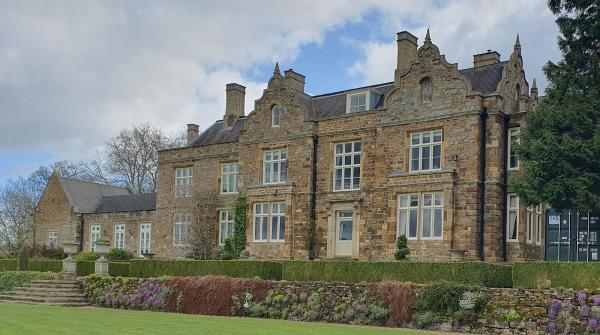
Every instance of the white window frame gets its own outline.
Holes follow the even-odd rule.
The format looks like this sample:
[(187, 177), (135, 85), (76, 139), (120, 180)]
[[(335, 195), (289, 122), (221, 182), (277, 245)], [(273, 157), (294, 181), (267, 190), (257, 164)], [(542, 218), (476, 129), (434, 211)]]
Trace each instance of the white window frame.
[[(272, 128), (276, 128), (280, 127), (282, 114), (283, 114), (283, 109), (278, 105), (276, 105), (272, 107), (271, 112), (271, 117), (272, 115), (271, 122), (271, 126)], [(276, 118), (276, 114), (278, 114), (277, 116)]]
[[(348, 114), (353, 113), (357, 113), (370, 110), (371, 106), (370, 107), (371, 92), (369, 91), (361, 91), (363, 92), (359, 92), (348, 94), (347, 93), (346, 112)], [(361, 96), (362, 95), (366, 96), (365, 97), (365, 105), (359, 104), (352, 106), (352, 98), (355, 97)]]
[[(287, 204), (284, 202), (273, 202), (271, 203), (263, 202), (254, 204), (253, 221), (253, 242), (259, 242), (263, 243), (268, 242), (285, 242), (286, 225), (287, 217), (286, 219)], [(279, 236), (280, 230), (282, 223), (284, 226), (283, 236)], [(273, 230), (274, 226), (277, 230), (277, 234), (273, 235)], [(263, 234), (263, 226), (266, 225), (266, 234)], [(259, 230), (257, 235), (257, 229)]]
[[(335, 143), (334, 147), (333, 168), (333, 188), (334, 192), (345, 191), (351, 191), (360, 190), (362, 178), (362, 141), (360, 140), (347, 142)], [(349, 178), (351, 180), (348, 189), (345, 185), (345, 180)], [(341, 173), (340, 176), (341, 177), (339, 187), (337, 181), (338, 171)], [(356, 178), (358, 178), (358, 185), (353, 184)], [(350, 158), (350, 164), (346, 163), (346, 158)], [(346, 151), (348, 145), (350, 145), (350, 152)], [(345, 175), (349, 168), (350, 176)], [(357, 156), (360, 162), (356, 163), (356, 158)], [(358, 152), (356, 149), (357, 143), (359, 147)], [(355, 175), (357, 168), (358, 170), (358, 176)], [(337, 165), (339, 160), (341, 165)]]
[(239, 163), (223, 163), (221, 166), (221, 194), (233, 194), (238, 193), (238, 185), (239, 167)]
[[(269, 240), (273, 242), (285, 242), (286, 222), (286, 211), (287, 207), (284, 202), (275, 202), (271, 204), (270, 219), (270, 232)], [(283, 224), (283, 236), (281, 236), (281, 227)]]
[(192, 197), (193, 173), (193, 167), (184, 167), (182, 168), (175, 168), (175, 197)]
[[(269, 228), (269, 203), (254, 203), (253, 220), (253, 232), (252, 234), (254, 242), (268, 242)], [(266, 233), (263, 227), (263, 226), (266, 226)]]
[(59, 235), (58, 231), (49, 231), (48, 234), (48, 246), (52, 248), (57, 248), (59, 244)]
[(90, 251), (95, 252), (96, 248), (96, 243), (101, 237), (101, 225), (91, 225), (90, 228)]
[[(264, 151), (263, 158), (263, 184), (281, 184), (287, 182), (287, 149), (275, 149)], [(277, 172), (275, 172), (275, 167), (277, 167)], [(275, 158), (276, 155), (279, 158)]]
[[(410, 144), (409, 159), (408, 163), (410, 172), (421, 172), (441, 170), (442, 166), (443, 150), (443, 140), (444, 136), (442, 128), (433, 130), (411, 133), (408, 140)], [(426, 149), (430, 151), (427, 157), (429, 164), (429, 168), (423, 168), (424, 158), (423, 151)], [(413, 168), (413, 160), (415, 160), (415, 148), (418, 152), (418, 168)], [(439, 166), (434, 168), (434, 158), (439, 158)], [(439, 146), (439, 156), (434, 156), (434, 149)], [(423, 135), (428, 135), (429, 142), (423, 144), (425, 136)], [(436, 141), (436, 136), (440, 139)]]
[[(421, 223), (421, 238), (424, 240), (442, 240), (443, 238), (444, 214), (443, 216), (444, 197), (443, 192), (428, 192), (422, 193), (421, 200), (421, 211), (420, 209), (421, 217), (420, 219)], [(439, 214), (440, 218), (441, 224), (440, 235), (438, 236), (435, 235), (435, 220)], [(426, 225), (428, 225), (430, 230), (430, 236), (425, 237), (423, 232)], [(431, 211), (430, 218), (429, 222), (425, 222), (425, 211), (427, 210)], [(426, 197), (431, 197), (431, 201), (430, 205), (426, 205)], [(438, 199), (440, 200), (438, 203)]]
[(219, 212), (219, 245), (223, 247), (226, 237), (233, 236), (235, 224), (234, 217), (234, 211), (223, 210)]
[(543, 220), (544, 216), (542, 210), (542, 204), (539, 204), (534, 207), (536, 216), (535, 226), (536, 230), (535, 235), (535, 244), (537, 245), (541, 245), (542, 239)]
[(120, 249), (124, 249), (125, 247), (125, 234), (126, 228), (125, 224), (116, 224), (114, 227), (114, 248)]
[[(520, 166), (520, 162), (515, 153), (513, 153), (513, 143), (520, 144), (520, 127), (513, 127), (509, 128), (509, 132), (508, 136), (509, 138), (508, 142), (507, 161), (507, 169), (511, 171), (519, 170)], [(513, 159), (515, 163), (515, 166), (512, 166)], [(515, 138), (513, 141), (513, 137)]]
[(188, 230), (190, 225), (192, 221), (192, 217), (191, 213), (175, 213), (175, 221), (173, 227), (173, 246), (188, 246)]
[[(520, 222), (519, 213), (519, 197), (513, 193), (509, 193), (507, 196), (507, 200), (506, 227), (506, 231), (507, 233), (506, 238), (507, 242), (518, 242), (519, 234), (519, 226)], [(511, 233), (510, 220), (511, 213), (515, 213), (516, 223), (515, 230), (515, 234), (516, 238), (510, 238)], [(511, 198), (516, 199), (516, 206), (511, 206)]]
[(151, 253), (151, 243), (152, 227), (151, 223), (141, 223), (139, 229), (139, 256), (143, 256), (144, 252), (142, 244), (146, 244), (143, 241), (144, 233), (147, 233), (148, 238), (147, 239), (147, 246), (146, 251), (147, 253)]
[[(406, 236), (408, 240), (417, 240), (419, 235), (419, 218), (420, 198), (419, 194), (415, 193), (411, 194), (399, 194), (397, 198), (398, 208), (397, 229), (397, 236), (404, 235)], [(414, 224), (416, 225), (415, 230), (415, 235), (410, 237), (411, 216), (411, 212), (415, 213), (416, 222)], [(416, 200), (417, 204), (412, 206), (411, 202), (412, 200)], [(405, 220), (404, 227), (402, 227), (402, 217)], [(404, 206), (402, 199), (406, 199)]]

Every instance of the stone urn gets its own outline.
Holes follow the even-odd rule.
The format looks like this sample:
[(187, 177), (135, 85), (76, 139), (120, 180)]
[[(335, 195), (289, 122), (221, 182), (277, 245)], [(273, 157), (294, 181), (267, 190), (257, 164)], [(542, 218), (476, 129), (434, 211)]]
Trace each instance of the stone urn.
[(105, 256), (110, 250), (110, 241), (103, 239), (101, 239), (95, 242), (95, 251), (100, 254), (100, 258), (95, 262), (95, 273), (102, 276), (108, 276), (108, 267), (109, 266), (108, 262), (105, 258)]
[(65, 242), (63, 245), (64, 254), (65, 252), (67, 254), (67, 258), (63, 259), (63, 266), (62, 270), (61, 277), (69, 279), (74, 279), (76, 276), (76, 262), (73, 258), (73, 255), (77, 253), (79, 245), (78, 243), (73, 243)]
[(154, 253), (143, 253), (142, 255), (144, 260), (152, 260), (155, 255)]

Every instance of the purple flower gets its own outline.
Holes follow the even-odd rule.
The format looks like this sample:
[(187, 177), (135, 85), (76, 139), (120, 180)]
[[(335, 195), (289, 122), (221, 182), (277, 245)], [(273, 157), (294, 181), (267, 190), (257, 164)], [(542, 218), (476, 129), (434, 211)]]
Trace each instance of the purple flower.
[(587, 296), (587, 295), (584, 291), (580, 291), (579, 293), (578, 291), (577, 297), (580, 304), (581, 305), (582, 305), (586, 302)]
[(562, 306), (561, 302), (559, 301), (555, 301), (551, 306), (549, 312), (548, 311), (548, 316), (550, 319), (554, 319), (556, 317)]
[(590, 329), (595, 331), (599, 329), (600, 329), (600, 327), (597, 319), (589, 319), (588, 321), (588, 325)]
[(600, 305), (600, 296), (594, 296), (592, 299), (593, 304), (597, 306)]
[(305, 301), (306, 301), (308, 297), (307, 293), (303, 292), (301, 292), (299, 296), (300, 301), (304, 302)]
[(589, 316), (590, 310), (589, 306), (585, 305), (582, 305), (580, 308), (580, 315), (584, 317), (585, 317)]
[(552, 322), (547, 325), (547, 330), (548, 332), (553, 334), (557, 333), (557, 328), (555, 323)]

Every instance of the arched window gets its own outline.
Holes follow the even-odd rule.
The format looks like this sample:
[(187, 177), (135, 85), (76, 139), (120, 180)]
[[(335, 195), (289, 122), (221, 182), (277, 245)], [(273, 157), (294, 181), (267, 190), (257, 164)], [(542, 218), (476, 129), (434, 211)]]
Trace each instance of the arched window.
[(427, 104), (431, 103), (432, 97), (432, 79), (429, 77), (425, 77), (427, 78), (422, 79), (420, 83), (420, 90), (421, 104)]
[(521, 89), (520, 91), (520, 86), (518, 83), (516, 86), (516, 93), (515, 100), (519, 100), (520, 93)]
[(273, 106), (275, 107), (272, 107), (272, 127), (279, 127), (280, 125), (281, 118), (282, 112), (283, 111), (281, 107), (277, 106)]

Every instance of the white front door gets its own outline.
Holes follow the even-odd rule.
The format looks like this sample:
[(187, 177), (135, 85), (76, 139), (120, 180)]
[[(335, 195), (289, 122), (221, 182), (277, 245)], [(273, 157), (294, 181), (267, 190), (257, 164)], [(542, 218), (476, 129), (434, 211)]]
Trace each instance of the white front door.
[(353, 236), (353, 211), (337, 211), (336, 214), (336, 231), (335, 256), (352, 256)]
[(151, 232), (151, 224), (147, 223), (145, 224), (141, 224), (140, 227), (140, 256), (144, 256), (142, 255), (150, 252)]

